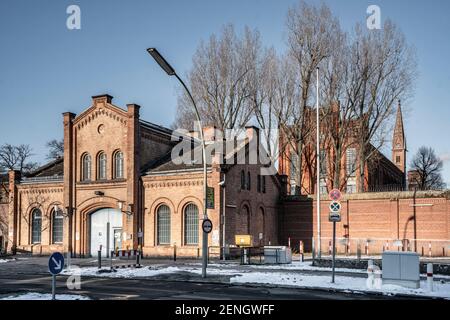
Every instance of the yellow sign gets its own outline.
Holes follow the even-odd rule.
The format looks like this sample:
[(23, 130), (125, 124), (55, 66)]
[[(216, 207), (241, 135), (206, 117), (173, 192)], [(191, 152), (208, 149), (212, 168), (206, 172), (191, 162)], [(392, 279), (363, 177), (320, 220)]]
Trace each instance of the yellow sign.
[(241, 247), (252, 247), (253, 245), (253, 239), (251, 235), (235, 235), (235, 245)]

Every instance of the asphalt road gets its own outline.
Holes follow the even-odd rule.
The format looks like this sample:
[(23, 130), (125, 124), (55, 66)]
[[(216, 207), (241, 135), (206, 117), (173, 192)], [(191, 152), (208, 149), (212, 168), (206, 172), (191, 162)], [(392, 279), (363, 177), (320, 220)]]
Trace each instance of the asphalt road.
[[(333, 300), (402, 299), (402, 297), (347, 293), (321, 290), (290, 288), (279, 288), (267, 286), (237, 285), (225, 283), (212, 283), (194, 279), (190, 276), (184, 276), (181, 273), (178, 277), (163, 275), (147, 279), (135, 279), (103, 278), (82, 276), (81, 290), (68, 290), (66, 284), (67, 276), (57, 276), (57, 293), (85, 295), (92, 299), (122, 300), (133, 299), (200, 300), (289, 300), (295, 299), (310, 300)], [(47, 270), (48, 257), (39, 257), (37, 258), (25, 258), (0, 264), (0, 298), (27, 292), (51, 293), (51, 277)], [(74, 260), (78, 265), (95, 265), (95, 259)]]
[[(141, 279), (126, 279), (94, 278), (83, 277), (82, 281), (81, 290), (67, 290), (66, 283), (67, 276), (57, 276), (57, 293), (85, 295), (93, 299), (123, 300), (134, 299), (179, 300), (288, 300), (296, 299), (309, 300), (313, 299), (328, 300), (392, 299), (393, 297), (339, 293), (317, 290), (273, 288), (242, 286), (212, 283), (187, 282)], [(51, 293), (51, 276), (18, 274), (17, 277), (5, 276), (0, 276), (0, 297), (8, 296), (31, 291), (45, 293)]]

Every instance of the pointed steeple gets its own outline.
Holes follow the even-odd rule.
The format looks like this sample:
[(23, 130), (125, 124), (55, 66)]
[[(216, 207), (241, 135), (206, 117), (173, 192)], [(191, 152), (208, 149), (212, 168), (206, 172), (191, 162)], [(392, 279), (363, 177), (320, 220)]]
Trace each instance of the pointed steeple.
[(396, 120), (393, 137), (393, 150), (405, 149), (406, 150), (407, 149), (406, 145), (406, 141), (404, 131), (403, 120), (401, 106), (401, 102), (399, 99), (398, 104), (398, 106), (397, 111)]
[(405, 134), (404, 129), (403, 120), (400, 100), (399, 99), (398, 104), (395, 126), (393, 135), (392, 146), (392, 160), (395, 165), (404, 173), (406, 172), (406, 154), (407, 150)]

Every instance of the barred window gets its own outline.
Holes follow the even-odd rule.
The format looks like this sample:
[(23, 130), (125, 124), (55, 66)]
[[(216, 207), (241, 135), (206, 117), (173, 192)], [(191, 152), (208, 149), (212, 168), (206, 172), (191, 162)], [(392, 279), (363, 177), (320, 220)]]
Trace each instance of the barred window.
[(191, 203), (186, 206), (184, 212), (185, 239), (185, 245), (197, 245), (198, 243), (199, 214), (198, 208), (195, 204)]
[(170, 244), (170, 208), (166, 205), (162, 205), (158, 208), (157, 213), (157, 241), (158, 245), (165, 245)]
[(241, 189), (244, 190), (246, 189), (246, 182), (245, 173), (243, 169), (241, 172)]
[(356, 176), (356, 149), (354, 148), (348, 148), (346, 151), (346, 166), (347, 176), (353, 177)]
[(107, 159), (106, 154), (102, 152), (102, 153), (99, 154), (98, 159), (98, 169), (97, 167), (98, 173), (98, 180), (104, 180), (108, 177), (106, 177), (107, 168), (106, 170), (107, 163)]
[(327, 175), (327, 156), (326, 151), (322, 149), (321, 151), (320, 149), (320, 176), (322, 177), (326, 177)]
[(42, 219), (42, 215), (41, 210), (35, 208), (32, 212), (32, 244), (36, 244), (41, 242), (41, 237)]
[(52, 215), (52, 243), (62, 243), (63, 241), (63, 214), (61, 210), (53, 210)]
[(266, 176), (264, 175), (261, 176), (262, 182), (261, 180), (262, 188), (261, 186), (262, 192), (262, 193), (266, 193)]
[(87, 181), (91, 180), (91, 156), (88, 154), (84, 154), (82, 158), (82, 173), (81, 180), (83, 181)]
[(124, 160), (123, 153), (120, 151), (119, 151), (114, 154), (114, 177), (115, 179), (119, 179), (124, 178)]

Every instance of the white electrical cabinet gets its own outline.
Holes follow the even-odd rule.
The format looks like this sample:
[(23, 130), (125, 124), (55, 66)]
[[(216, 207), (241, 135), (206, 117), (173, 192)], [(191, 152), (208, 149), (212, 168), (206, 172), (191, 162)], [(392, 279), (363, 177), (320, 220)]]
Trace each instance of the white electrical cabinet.
[(414, 252), (404, 252), (388, 251), (383, 253), (382, 260), (382, 278), (383, 284), (392, 284), (412, 288), (420, 288), (420, 278), (419, 255)]
[(264, 263), (269, 264), (287, 264), (292, 263), (292, 253), (291, 248), (284, 246), (265, 246), (264, 249)]

